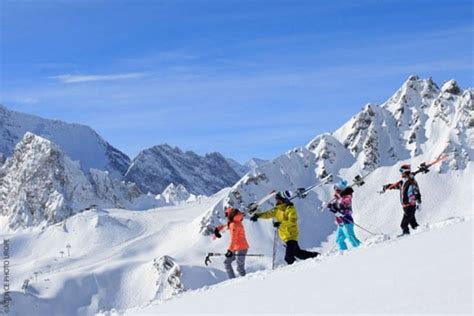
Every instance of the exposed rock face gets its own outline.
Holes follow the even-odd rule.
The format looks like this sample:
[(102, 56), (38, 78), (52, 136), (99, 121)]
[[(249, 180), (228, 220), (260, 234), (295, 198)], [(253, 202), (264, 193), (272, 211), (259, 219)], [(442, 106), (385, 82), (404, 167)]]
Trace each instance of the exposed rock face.
[(94, 204), (96, 200), (93, 187), (81, 170), (78, 163), (72, 161), (55, 145), (49, 141), (28, 132), (16, 147), (12, 156), (3, 166), (0, 170), (0, 212), (4, 215), (9, 215), (11, 227), (36, 225), (42, 222), (53, 223), (60, 221)]
[(143, 192), (150, 192), (154, 194), (160, 193), (171, 183), (180, 184), (187, 188), (189, 192), (198, 195), (205, 195), (210, 196), (225, 187), (231, 186), (237, 182), (240, 178), (222, 155), (218, 153), (213, 153), (200, 156), (191, 151), (183, 152), (178, 147), (173, 148), (168, 145), (159, 145), (143, 151), (133, 160), (132, 164), (126, 174), (126, 179), (136, 183)]
[(90, 173), (86, 176), (81, 169), (78, 162), (72, 161), (59, 147), (48, 140), (31, 133), (26, 133), (22, 140), (17, 144), (12, 155), (0, 168), (0, 213), (9, 217), (10, 227), (14, 228), (56, 223), (95, 205), (102, 207), (123, 207), (132, 208), (136, 199), (142, 198), (142, 193), (136, 185), (111, 178), (108, 172), (91, 169)]

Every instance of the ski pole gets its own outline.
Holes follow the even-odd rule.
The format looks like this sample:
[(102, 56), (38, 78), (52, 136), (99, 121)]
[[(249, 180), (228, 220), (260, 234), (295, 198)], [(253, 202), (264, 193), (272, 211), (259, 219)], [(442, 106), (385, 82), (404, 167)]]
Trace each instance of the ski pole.
[[(205, 259), (205, 263), (206, 267), (209, 263), (211, 263), (210, 257), (213, 256), (225, 256), (225, 254), (223, 253), (208, 253), (208, 254)], [(266, 255), (262, 254), (233, 254), (233, 256), (250, 256), (259, 257), (263, 257)]]
[(275, 228), (274, 231), (273, 249), (272, 256), (272, 270), (276, 269), (275, 268), (276, 262), (276, 258), (277, 234), (277, 228)]
[(376, 234), (359, 225), (352, 221), (352, 225), (353, 224), (363, 230), (369, 233), (374, 236), (376, 235)]
[[(367, 232), (374, 236), (376, 236), (376, 234), (372, 232), (360, 225), (356, 223), (352, 220), (352, 221), (348, 219), (345, 220), (347, 220), (354, 225)], [(343, 214), (339, 212), (338, 212), (336, 213)]]

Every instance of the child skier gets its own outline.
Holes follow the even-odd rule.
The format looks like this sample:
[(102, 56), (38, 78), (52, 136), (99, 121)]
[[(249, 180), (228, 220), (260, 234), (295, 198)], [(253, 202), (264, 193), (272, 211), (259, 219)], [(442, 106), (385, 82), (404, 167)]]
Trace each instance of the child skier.
[(274, 223), (274, 227), (278, 229), (279, 236), (286, 245), (285, 261), (289, 264), (293, 264), (296, 258), (303, 259), (314, 258), (320, 254), (317, 252), (312, 252), (300, 249), (298, 242), (299, 233), (297, 222), (298, 218), (296, 209), (293, 203), (290, 202), (291, 193), (288, 191), (280, 191), (275, 195), (276, 205), (274, 208), (264, 212), (254, 214), (249, 220), (256, 222), (258, 218), (267, 219), (273, 218), (277, 220)]
[(418, 184), (414, 177), (414, 175), (411, 171), (411, 167), (408, 163), (401, 166), (400, 171), (402, 179), (394, 184), (388, 184), (383, 186), (383, 191), (395, 189), (400, 190), (400, 199), (404, 213), (401, 223), (402, 235), (410, 234), (409, 226), (415, 229), (419, 226), (416, 220), (415, 215), (416, 210), (420, 208), (421, 204), (421, 196)]
[(352, 215), (352, 199), (353, 189), (347, 186), (347, 181), (342, 180), (334, 186), (335, 193), (334, 194), (335, 202), (328, 204), (327, 208), (336, 215), (336, 224), (338, 225), (336, 241), (341, 251), (348, 250), (345, 240), (348, 239), (353, 247), (358, 247), (360, 243), (355, 234), (354, 229), (354, 221)]
[[(229, 279), (235, 278), (235, 274), (232, 265), (233, 261), (237, 260), (237, 270), (240, 276), (245, 276), (246, 273), (245, 268), (245, 259), (249, 246), (246, 239), (244, 227), (242, 223), (243, 219), (243, 214), (237, 209), (228, 206), (225, 210), (225, 214), (228, 221), (227, 223), (227, 227), (230, 233), (230, 244), (225, 255), (226, 258), (224, 262), (225, 268)], [(220, 231), (224, 230), (226, 226), (220, 225), (214, 231), (216, 237), (221, 238)]]

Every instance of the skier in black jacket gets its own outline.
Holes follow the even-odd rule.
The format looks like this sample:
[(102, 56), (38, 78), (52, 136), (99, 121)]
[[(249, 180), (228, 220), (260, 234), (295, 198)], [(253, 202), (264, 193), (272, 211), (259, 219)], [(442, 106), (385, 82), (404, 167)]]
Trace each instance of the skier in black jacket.
[(412, 229), (416, 229), (419, 225), (416, 220), (415, 215), (416, 210), (420, 208), (421, 204), (421, 196), (418, 184), (414, 177), (414, 175), (411, 171), (411, 168), (409, 164), (405, 164), (401, 166), (400, 171), (402, 179), (396, 183), (384, 185), (383, 187), (383, 191), (396, 189), (400, 191), (400, 198), (404, 214), (401, 223), (402, 235), (410, 234), (409, 225)]

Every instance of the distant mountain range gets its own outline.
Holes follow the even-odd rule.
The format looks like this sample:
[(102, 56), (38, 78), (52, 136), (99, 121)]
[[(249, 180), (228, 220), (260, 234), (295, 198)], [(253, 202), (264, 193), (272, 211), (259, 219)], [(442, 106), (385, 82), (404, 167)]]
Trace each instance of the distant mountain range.
[(129, 157), (108, 143), (90, 127), (42, 118), (9, 110), (0, 104), (0, 214), (9, 214), (13, 227), (35, 225), (43, 221), (54, 223), (93, 205), (104, 207), (146, 208), (176, 203), (201, 195), (211, 195), (222, 189), (233, 185), (252, 168), (224, 157), (219, 153), (212, 153), (200, 156), (191, 151), (184, 152), (179, 148), (166, 145), (160, 145), (142, 151), (132, 162)]

